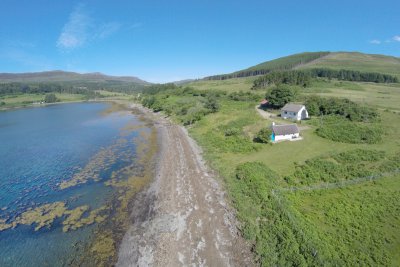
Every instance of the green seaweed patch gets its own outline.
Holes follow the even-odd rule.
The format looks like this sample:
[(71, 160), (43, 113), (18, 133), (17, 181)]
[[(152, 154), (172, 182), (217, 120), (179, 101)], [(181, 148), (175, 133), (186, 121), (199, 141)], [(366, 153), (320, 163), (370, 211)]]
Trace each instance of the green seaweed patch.
[(83, 205), (85, 206), (81, 206), (74, 209), (69, 212), (67, 217), (63, 222), (63, 232), (67, 232), (70, 230), (75, 230), (82, 226), (79, 223), (80, 220), (84, 213), (89, 210), (89, 206), (87, 205)]
[(116, 114), (126, 112), (126, 104), (114, 101), (108, 103), (110, 103), (110, 104), (108, 108), (101, 112), (101, 115), (106, 116), (112, 114)]
[(94, 223), (100, 223), (106, 220), (107, 216), (106, 214), (100, 214), (104, 211), (108, 209), (106, 206), (101, 207), (97, 209), (91, 211), (87, 217), (82, 217), (86, 211), (87, 212), (89, 210), (89, 206), (85, 205), (86, 206), (81, 206), (74, 209), (66, 212), (68, 216), (63, 222), (63, 232), (67, 232), (71, 230), (75, 230), (84, 226), (90, 225)]
[(89, 180), (98, 181), (100, 180), (100, 172), (103, 170), (108, 169), (116, 162), (117, 158), (116, 150), (120, 147), (125, 145), (127, 141), (126, 139), (119, 139), (116, 143), (107, 148), (103, 148), (90, 159), (88, 164), (79, 172), (77, 173), (69, 180), (62, 181), (59, 186), (61, 190), (65, 189), (81, 184), (87, 183)]
[(92, 245), (90, 251), (93, 254), (97, 256), (91, 259), (95, 261), (95, 266), (110, 266), (109, 262), (115, 257), (116, 246), (116, 242), (114, 240), (113, 235), (111, 231), (105, 231), (100, 234), (98, 234), (96, 239), (94, 243)]
[(13, 226), (12, 224), (8, 224), (7, 221), (8, 220), (0, 219), (0, 232), (8, 229), (12, 227)]
[(119, 229), (118, 231), (110, 233), (106, 231), (102, 231), (97, 234), (89, 249), (89, 255), (86, 255), (87, 259), (94, 260), (97, 266), (106, 266), (111, 265), (116, 259), (115, 253), (116, 249), (115, 245), (122, 238), (121, 233), (124, 233), (129, 226), (130, 205), (134, 196), (147, 185), (149, 184), (153, 176), (153, 160), (158, 148), (157, 131), (153, 126), (150, 131), (142, 130), (140, 134), (134, 139), (136, 146), (136, 155), (139, 157), (137, 163), (144, 168), (138, 173), (138, 167), (134, 163), (113, 173), (110, 180), (106, 181), (104, 185), (112, 186), (118, 189), (120, 194), (113, 218), (113, 230)]
[(25, 225), (29, 225), (36, 224), (35, 231), (37, 231), (44, 227), (50, 228), (55, 219), (63, 216), (67, 210), (64, 202), (53, 202), (55, 203), (46, 204), (24, 212), (19, 216), (12, 222), (13, 228), (21, 224)]
[(14, 219), (14, 221), (8, 223), (3, 219), (0, 220), (0, 232), (8, 229), (17, 227), (19, 225), (29, 225), (36, 224), (34, 231), (38, 231), (44, 227), (50, 228), (56, 219), (59, 218), (66, 217), (62, 223), (64, 232), (68, 232), (70, 230), (75, 230), (81, 227), (93, 224), (94, 223), (102, 223), (108, 216), (103, 212), (109, 208), (105, 206), (99, 208), (91, 211), (87, 217), (82, 217), (89, 209), (88, 205), (81, 206), (71, 210), (67, 208), (64, 202), (54, 202), (37, 207), (33, 209), (29, 209)]

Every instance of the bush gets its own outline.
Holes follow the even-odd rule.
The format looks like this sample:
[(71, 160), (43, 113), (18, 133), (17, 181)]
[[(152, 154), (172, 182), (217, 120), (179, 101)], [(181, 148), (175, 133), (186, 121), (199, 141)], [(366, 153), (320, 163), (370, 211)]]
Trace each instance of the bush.
[(150, 96), (142, 99), (142, 102), (143, 106), (147, 107), (154, 110), (156, 112), (162, 111), (163, 110), (162, 103), (154, 96)]
[(44, 100), (44, 102), (49, 103), (54, 103), (58, 101), (58, 100), (55, 94), (51, 93), (50, 94), (46, 94)]
[(262, 128), (256, 135), (254, 139), (255, 142), (262, 143), (269, 143), (271, 141), (271, 137), (272, 131), (270, 128)]
[(343, 163), (351, 163), (363, 161), (372, 162), (382, 160), (385, 156), (386, 153), (384, 151), (372, 150), (359, 149), (355, 149), (355, 150), (348, 151), (337, 154), (332, 157), (338, 162)]
[(337, 142), (349, 143), (358, 144), (362, 143), (373, 144), (380, 142), (382, 139), (383, 132), (379, 125), (370, 123), (362, 123), (352, 122), (339, 116), (326, 116), (321, 119), (321, 123), (320, 127), (316, 131), (317, 135)]
[(211, 95), (207, 97), (205, 103), (204, 102), (204, 107), (209, 110), (210, 110), (211, 113), (214, 113), (218, 111), (220, 107), (220, 106), (217, 100), (215, 95)]
[(272, 106), (276, 108), (280, 108), (282, 107), (286, 104), (295, 100), (297, 93), (295, 89), (285, 85), (280, 85), (274, 88), (266, 94), (266, 98)]
[(229, 128), (224, 131), (224, 135), (227, 136), (236, 136), (240, 134), (241, 133), (241, 129), (237, 128), (232, 127), (234, 128)]
[(186, 114), (182, 119), (183, 124), (186, 125), (190, 125), (197, 121), (198, 121), (207, 114), (210, 112), (206, 109), (200, 106), (196, 106), (188, 109)]
[(343, 117), (352, 121), (365, 122), (373, 122), (378, 121), (379, 115), (376, 109), (360, 105), (354, 102), (347, 99), (333, 98), (324, 98), (317, 96), (311, 96), (306, 98), (305, 102), (309, 115), (313, 116), (326, 115), (338, 115)]
[(240, 91), (238, 92), (233, 92), (228, 95), (228, 96), (231, 100), (238, 101), (257, 101), (261, 98), (260, 97), (258, 94), (254, 94), (250, 92), (246, 92)]
[(238, 212), (238, 217), (243, 223), (241, 229), (245, 238), (255, 243), (254, 250), (260, 266), (330, 266), (339, 265), (329, 249), (325, 240), (321, 240), (315, 233), (312, 228), (307, 228), (295, 210), (290, 207), (284, 197), (274, 190), (279, 179), (278, 175), (264, 164), (259, 162), (248, 162), (240, 165), (236, 168), (235, 177), (230, 181), (231, 185), (234, 203)]
[(385, 151), (361, 149), (356, 149), (320, 158), (320, 157), (308, 160), (303, 164), (295, 166), (295, 171), (292, 175), (284, 178), (288, 184), (292, 184), (311, 185), (321, 183), (333, 183), (360, 178), (366, 178), (372, 175), (380, 175), (385, 172), (397, 171), (400, 166), (399, 161), (400, 157), (395, 155), (388, 158), (387, 159)]

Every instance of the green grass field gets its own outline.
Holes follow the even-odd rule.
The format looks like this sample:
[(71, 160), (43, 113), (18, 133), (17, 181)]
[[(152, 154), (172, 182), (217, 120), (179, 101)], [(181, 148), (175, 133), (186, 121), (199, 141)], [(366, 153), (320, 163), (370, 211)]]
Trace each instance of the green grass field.
[[(3, 102), (4, 104), (0, 106), (0, 108), (9, 108), (23, 106), (32, 105), (33, 103), (37, 103), (41, 101), (45, 98), (45, 94), (22, 94), (18, 95), (8, 95), (0, 96), (0, 102)], [(62, 102), (68, 102), (81, 101), (85, 99), (85, 95), (75, 94), (69, 94), (61, 93), (63, 94), (55, 93), (56, 97)]]
[[(302, 266), (338, 265), (343, 266), (385, 265), (394, 266), (399, 265), (400, 237), (400, 183), (400, 175), (394, 175), (383, 177), (373, 182), (363, 181), (337, 188), (292, 192), (284, 190), (290, 187), (284, 178), (297, 172), (296, 166), (301, 166), (309, 160), (356, 149), (363, 149), (383, 151), (390, 157), (400, 152), (400, 116), (397, 112), (400, 98), (400, 86), (387, 84), (357, 83), (319, 80), (312, 87), (302, 89), (302, 95), (317, 94), (327, 96), (346, 97), (359, 103), (379, 108), (380, 118), (379, 124), (384, 133), (382, 141), (376, 144), (351, 144), (336, 142), (318, 136), (315, 131), (318, 124), (318, 118), (303, 122), (300, 126), (305, 126), (301, 133), (303, 140), (294, 142), (285, 142), (274, 144), (254, 144), (251, 139), (261, 128), (269, 126), (272, 121), (261, 117), (255, 109), (257, 101), (233, 101), (223, 97), (220, 101), (220, 111), (207, 115), (189, 127), (189, 132), (204, 149), (206, 159), (213, 168), (219, 172), (224, 181), (229, 196), (243, 223), (242, 230), (247, 238), (254, 242), (257, 260), (264, 266), (295, 264)], [(254, 188), (255, 184), (247, 184), (248, 189), (244, 189), (244, 181), (237, 179), (237, 168), (249, 162), (251, 178), (251, 167), (259, 161), (261, 170), (265, 165), (265, 172), (277, 177), (273, 183), (266, 182), (265, 188)], [(241, 91), (250, 91), (252, 78), (218, 81), (197, 81), (188, 85), (200, 90), (218, 89), (228, 92)], [(169, 107), (178, 107), (185, 103), (195, 103), (202, 100), (200, 96), (177, 95), (169, 94), (167, 98), (161, 94), (162, 102)], [(232, 127), (240, 129), (239, 137), (223, 134)], [(271, 214), (278, 214), (280, 226), (279, 230), (273, 225)], [(267, 208), (263, 205), (270, 197), (272, 201)], [(275, 190), (282, 190), (279, 200), (275, 194)], [(263, 171), (255, 172), (254, 181)], [(172, 113), (175, 120), (179, 122), (179, 116)], [(264, 92), (256, 91), (261, 96)]]
[[(4, 95), (0, 96), (0, 109), (4, 109), (34, 105), (44, 100), (46, 94), (42, 93), (36, 94), (28, 94), (8, 95)], [(130, 100), (133, 96), (122, 93), (105, 91), (106, 90), (100, 90), (96, 91), (101, 94), (103, 100)], [(87, 96), (80, 94), (55, 93), (56, 97), (62, 102), (77, 102), (87, 100)]]
[(220, 90), (230, 92), (245, 91), (249, 91), (253, 84), (253, 81), (258, 77), (248, 77), (244, 78), (237, 78), (218, 81), (220, 80), (201, 80), (194, 82), (189, 83), (184, 85), (187, 86), (192, 87), (196, 89), (203, 90), (209, 90), (211, 89), (216, 90)]
[(347, 98), (356, 102), (361, 103), (383, 109), (388, 109), (398, 111), (400, 111), (400, 84), (387, 84), (365, 83), (339, 82), (337, 81), (325, 82), (321, 81), (313, 84), (311, 87), (305, 90), (306, 94), (314, 94), (322, 96), (327, 96)]

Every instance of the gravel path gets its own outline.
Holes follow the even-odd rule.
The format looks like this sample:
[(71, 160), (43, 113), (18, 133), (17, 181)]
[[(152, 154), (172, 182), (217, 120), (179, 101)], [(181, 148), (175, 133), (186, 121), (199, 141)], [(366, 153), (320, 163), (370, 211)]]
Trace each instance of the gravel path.
[(117, 266), (253, 266), (249, 245), (241, 238), (236, 226), (237, 223), (232, 210), (227, 205), (224, 198), (224, 193), (211, 171), (207, 168), (202, 159), (200, 149), (188, 135), (185, 128), (170, 123), (166, 120), (159, 117), (156, 120), (161, 145), (155, 179), (148, 190), (140, 193), (135, 199), (132, 217), (132, 226), (126, 234), (119, 249), (119, 256)]
[(276, 117), (276, 115), (271, 113), (259, 108), (259, 105), (255, 106), (256, 111), (260, 114), (260, 116), (264, 118), (265, 119), (271, 119), (275, 117)]

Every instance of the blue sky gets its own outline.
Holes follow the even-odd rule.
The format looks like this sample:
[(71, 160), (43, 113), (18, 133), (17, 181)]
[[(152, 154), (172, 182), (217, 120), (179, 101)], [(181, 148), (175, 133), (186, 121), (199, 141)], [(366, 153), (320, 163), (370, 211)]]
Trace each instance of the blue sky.
[(86, 72), (101, 72), (113, 75), (133, 75), (152, 82), (164, 82), (230, 72), (251, 66), (264, 61), (295, 53), (307, 51), (353, 51), (400, 56), (400, 1), (369, 1), (341, 1), (258, 1), (160, 0), (132, 1), (116, 0), (112, 1), (16, 0), (2, 0), (0, 4), (1, 15), (0, 32), (0, 72), (28, 72), (60, 69), (69, 71)]

